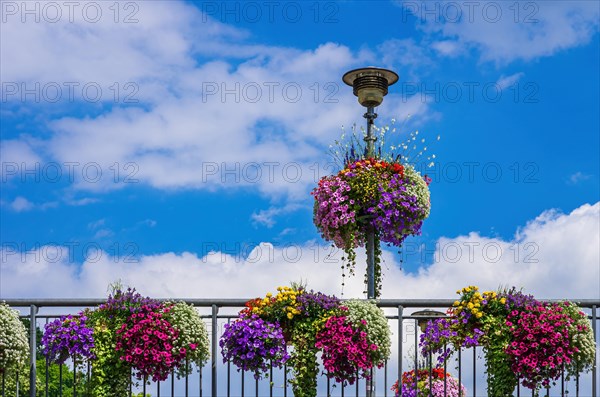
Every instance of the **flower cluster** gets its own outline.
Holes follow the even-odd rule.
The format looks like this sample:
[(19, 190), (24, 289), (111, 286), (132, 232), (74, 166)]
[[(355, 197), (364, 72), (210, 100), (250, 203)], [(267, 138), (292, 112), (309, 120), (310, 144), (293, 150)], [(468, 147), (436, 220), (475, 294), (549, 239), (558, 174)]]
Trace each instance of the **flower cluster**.
[(52, 362), (63, 363), (70, 357), (74, 359), (86, 358), (90, 360), (94, 368), (91, 381), (96, 395), (101, 397), (126, 394), (130, 379), (130, 373), (133, 369), (138, 380), (165, 380), (174, 370), (179, 377), (187, 375), (191, 372), (189, 364), (203, 365), (209, 354), (209, 343), (206, 328), (196, 310), (183, 302), (162, 302), (142, 296), (131, 288), (124, 291), (116, 287), (105, 302), (95, 310), (87, 310), (75, 316), (65, 316), (47, 324), (42, 340), (44, 353)]
[(26, 328), (20, 320), (18, 311), (12, 309), (4, 302), (0, 302), (0, 374), (7, 372), (8, 370), (19, 369), (25, 365), (29, 356), (29, 345)]
[(523, 385), (535, 390), (548, 385), (553, 379), (557, 379), (565, 369), (568, 375), (573, 375), (591, 368), (595, 359), (594, 339), (587, 317), (577, 306), (569, 302), (555, 303), (543, 303), (536, 300), (533, 296), (524, 294), (514, 288), (507, 290), (479, 292), (478, 287), (470, 286), (456, 292), (462, 296), (447, 313), (451, 316), (430, 321), (421, 337), (422, 354), (438, 354), (438, 363), (442, 364), (449, 356), (453, 349), (482, 345), (485, 353), (488, 381), (488, 395), (510, 395), (520, 379)]
[(177, 332), (177, 338), (173, 341), (172, 354), (185, 354), (186, 365), (180, 365), (177, 369), (177, 375), (182, 378), (191, 373), (189, 365), (193, 363), (199, 368), (205, 364), (210, 354), (209, 349), (210, 344), (206, 327), (195, 308), (191, 305), (181, 302), (173, 303), (169, 302), (164, 305), (170, 310), (164, 312), (164, 318)]
[(44, 334), (42, 338), (42, 353), (52, 362), (63, 364), (68, 358), (79, 359), (85, 358), (90, 359), (96, 358), (93, 352), (94, 346), (93, 329), (86, 324), (88, 318), (83, 313), (75, 316), (70, 315), (62, 317), (46, 324)]
[(430, 208), (429, 179), (421, 176), (412, 166), (394, 161), (390, 162), (373, 158), (366, 158), (350, 162), (336, 175), (323, 177), (318, 185), (311, 193), (314, 197), (314, 222), (324, 239), (331, 241), (346, 252), (352, 273), (355, 260), (354, 249), (364, 245), (367, 231), (372, 229), (376, 230), (378, 240), (400, 247), (407, 236), (420, 234), (422, 222), (429, 214)]
[(576, 305), (569, 302), (560, 302), (556, 305), (562, 308), (572, 321), (569, 327), (569, 334), (571, 338), (571, 344), (576, 351), (571, 358), (571, 363), (566, 366), (567, 376), (574, 376), (583, 371), (588, 371), (593, 369), (596, 357), (596, 345), (591, 322), (587, 315)]
[(376, 306), (373, 302), (355, 300), (351, 300), (344, 303), (348, 310), (347, 316), (351, 323), (356, 325), (361, 330), (367, 331), (367, 341), (370, 346), (376, 345), (378, 349), (369, 349), (371, 362), (376, 366), (380, 368), (384, 365), (385, 361), (391, 354), (391, 339), (390, 330), (385, 315), (381, 309)]
[(398, 381), (391, 388), (395, 393), (395, 397), (462, 397), (466, 396), (466, 390), (464, 386), (458, 382), (459, 381), (441, 368), (432, 368), (431, 370), (427, 369), (407, 371), (402, 374), (402, 382), (400, 386)]
[(571, 343), (569, 332), (572, 326), (573, 320), (559, 304), (539, 304), (526, 306), (524, 310), (513, 310), (508, 314), (506, 323), (511, 333), (512, 341), (506, 349), (506, 353), (510, 356), (513, 372), (522, 379), (522, 385), (534, 389), (540, 384), (547, 387), (552, 379), (558, 379), (561, 375), (563, 364), (568, 365), (577, 350)]
[[(239, 369), (253, 371), (258, 378), (273, 366), (281, 366), (285, 362), (294, 372), (294, 378), (290, 380), (295, 395), (302, 397), (316, 396), (316, 377), (318, 373), (317, 353), (321, 351), (321, 358), (328, 376), (342, 383), (355, 383), (358, 371), (360, 376), (367, 376), (370, 368), (383, 365), (390, 353), (390, 332), (384, 313), (371, 302), (351, 301), (344, 307), (336, 297), (313, 291), (307, 291), (302, 287), (277, 287), (277, 294), (268, 293), (264, 298), (258, 298), (248, 301), (238, 320), (227, 326), (220, 341), (224, 361), (231, 360)], [(294, 346), (288, 357), (286, 344)]]
[[(173, 352), (173, 342), (178, 336), (178, 331), (164, 318), (163, 312), (155, 310), (149, 306), (142, 306), (136, 313), (132, 313), (127, 322), (123, 324), (117, 331), (117, 341), (115, 350), (120, 353), (121, 359), (136, 369), (136, 377), (141, 380), (151, 377), (153, 381), (166, 380), (172, 368), (179, 366), (187, 351), (183, 346), (180, 351)], [(169, 309), (165, 308), (164, 313), (168, 313)]]
[(282, 330), (278, 323), (267, 322), (254, 314), (249, 317), (242, 318), (230, 324), (226, 324), (224, 333), (220, 341), (224, 362), (230, 360), (240, 369), (254, 372), (254, 377), (259, 380), (270, 368), (275, 367), (281, 368), (289, 358)]
[[(322, 359), (324, 368), (327, 370), (327, 376), (335, 379), (338, 383), (347, 382), (352, 385), (356, 380), (357, 372), (360, 372), (363, 377), (369, 377), (369, 371), (373, 366), (369, 351), (377, 351), (377, 345), (368, 343), (367, 338), (367, 333), (356, 327), (344, 316), (337, 317), (333, 316), (326, 321), (322, 329), (316, 336), (316, 347), (322, 350)], [(367, 321), (362, 320), (365, 326)]]
[(101, 312), (108, 319), (122, 320), (123, 318), (142, 310), (142, 307), (156, 309), (157, 309), (162, 305), (159, 301), (141, 295), (133, 288), (128, 288), (125, 292), (120, 289), (116, 289), (112, 294), (110, 294), (106, 302), (98, 307), (98, 312)]

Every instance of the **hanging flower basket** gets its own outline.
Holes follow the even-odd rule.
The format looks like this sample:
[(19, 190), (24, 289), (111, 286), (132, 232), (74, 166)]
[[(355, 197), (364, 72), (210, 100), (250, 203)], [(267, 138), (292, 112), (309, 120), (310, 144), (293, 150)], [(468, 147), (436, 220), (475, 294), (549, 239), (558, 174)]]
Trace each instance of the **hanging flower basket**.
[(24, 368), (27, 362), (29, 355), (29, 342), (27, 332), (24, 325), (20, 320), (18, 311), (10, 308), (5, 302), (0, 302), (0, 375), (5, 374), (9, 371), (18, 371)]
[(317, 393), (317, 377), (319, 373), (317, 354), (321, 352), (321, 360), (327, 376), (342, 384), (352, 384), (360, 377), (369, 377), (371, 368), (383, 366), (390, 355), (390, 331), (384, 314), (373, 302), (350, 301), (344, 306), (336, 297), (305, 290), (302, 286), (278, 287), (277, 294), (251, 300), (246, 303), (246, 309), (241, 311), (237, 320), (226, 326), (220, 342), (224, 362), (230, 361), (241, 370), (252, 371), (256, 379), (268, 375), (271, 368), (286, 365), (292, 374), (289, 381), (296, 397), (315, 397)]
[(541, 388), (547, 388), (564, 373), (567, 379), (594, 367), (596, 347), (590, 321), (577, 305), (571, 302), (542, 302), (515, 289), (480, 292), (476, 286), (469, 286), (457, 291), (461, 296), (448, 311), (449, 317), (429, 321), (420, 343), (423, 354), (436, 354), (440, 365), (448, 359), (453, 350), (478, 346), (483, 348), (486, 362), (487, 390), (489, 396), (510, 396), (519, 382), (538, 395)]
[(450, 374), (439, 368), (412, 370), (402, 374), (401, 384), (398, 380), (394, 385), (391, 390), (395, 392), (395, 397), (467, 397), (466, 388), (455, 378)]
[[(430, 214), (430, 194), (428, 186), (431, 179), (424, 177), (410, 165), (395, 161), (386, 161), (375, 158), (367, 158), (349, 162), (338, 174), (324, 177), (319, 181), (318, 185), (311, 193), (314, 197), (314, 222), (324, 239), (331, 242), (345, 252), (351, 275), (355, 264), (355, 249), (364, 246), (368, 229), (375, 230), (375, 239), (394, 246), (400, 247), (407, 237), (413, 235), (420, 235), (423, 221)], [(376, 268), (376, 285), (379, 285), (380, 271)], [(376, 252), (376, 265), (378, 262), (380, 252)]]

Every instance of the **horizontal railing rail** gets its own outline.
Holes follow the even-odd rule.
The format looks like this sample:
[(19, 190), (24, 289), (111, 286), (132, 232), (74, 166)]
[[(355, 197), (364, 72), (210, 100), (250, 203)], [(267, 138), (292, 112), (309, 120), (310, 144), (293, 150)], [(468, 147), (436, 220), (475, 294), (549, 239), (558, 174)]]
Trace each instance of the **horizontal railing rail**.
[[(222, 309), (241, 309), (249, 299), (205, 299), (165, 298), (160, 301), (183, 301), (205, 311), (199, 315), (207, 322), (211, 345), (211, 355), (209, 363), (198, 370), (198, 375), (178, 379), (173, 375), (166, 381), (135, 386), (132, 380), (129, 396), (140, 393), (144, 396), (192, 397), (251, 396), (259, 397), (292, 396), (291, 388), (287, 385), (288, 375), (285, 367), (282, 371), (271, 370), (270, 379), (258, 381), (244, 371), (235, 376), (235, 368), (228, 362), (223, 363), (218, 347), (223, 325), (236, 319), (236, 313), (218, 313)], [(45, 379), (39, 379), (36, 356), (38, 328), (43, 330), (43, 326), (53, 319), (70, 312), (75, 308), (90, 308), (105, 303), (105, 299), (0, 299), (10, 306), (21, 310), (22, 316), (30, 319), (30, 364), (28, 379), (18, 379), (18, 373), (12, 381), (17, 385), (15, 390), (8, 390), (6, 386), (6, 374), (2, 374), (1, 397), (69, 397), (93, 395), (86, 392), (78, 393), (74, 376), (84, 376), (89, 383), (92, 368), (89, 363), (84, 373), (74, 371), (70, 379), (64, 379), (63, 372), (69, 373), (67, 364), (59, 366), (59, 391), (49, 390), (49, 362), (45, 362)], [(377, 396), (394, 396), (390, 386), (406, 371), (419, 366), (418, 344), (419, 324), (428, 317), (412, 316), (411, 309), (442, 309), (451, 307), (454, 301), (450, 299), (380, 299), (376, 304), (385, 311), (393, 333), (392, 356), (383, 368), (374, 371), (374, 380)], [(486, 397), (484, 365), (480, 348), (459, 349), (452, 357), (452, 361), (444, 365), (444, 371), (451, 372), (467, 389), (467, 397)], [(570, 381), (563, 375), (553, 387), (542, 391), (543, 396), (598, 397), (597, 390), (599, 383), (597, 365), (589, 373)], [(351, 386), (335, 386), (327, 377), (321, 375), (319, 385), (319, 396), (365, 396), (364, 380)], [(577, 304), (586, 311), (591, 321), (596, 345), (600, 345), (598, 334), (600, 299), (557, 299), (544, 301), (557, 301), (568, 300)], [(517, 397), (534, 394), (520, 385), (514, 392)], [(41, 309), (52, 310), (61, 309), (64, 313), (40, 313)], [(28, 387), (28, 394), (19, 393), (19, 385)], [(67, 390), (66, 381), (72, 382), (72, 390)], [(574, 382), (574, 393), (570, 388)], [(36, 381), (42, 384), (38, 389)]]

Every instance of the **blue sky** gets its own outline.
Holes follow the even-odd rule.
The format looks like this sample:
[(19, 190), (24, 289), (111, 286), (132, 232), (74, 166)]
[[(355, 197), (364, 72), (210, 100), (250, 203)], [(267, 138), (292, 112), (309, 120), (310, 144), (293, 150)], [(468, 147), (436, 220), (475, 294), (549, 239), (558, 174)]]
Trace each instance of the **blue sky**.
[[(252, 296), (294, 279), (307, 278), (312, 287), (340, 294), (339, 252), (328, 247), (312, 223), (312, 190), (319, 177), (331, 172), (328, 148), (340, 135), (342, 126), (363, 125), (363, 110), (340, 77), (350, 69), (370, 65), (394, 69), (401, 77), (378, 110), (380, 127), (396, 119), (397, 140), (419, 130), (437, 164), (423, 171), (431, 176), (432, 210), (420, 236), (408, 239), (403, 253), (386, 250), (384, 297), (447, 297), (464, 284), (477, 283), (489, 288), (513, 284), (546, 296), (600, 297), (599, 186), (600, 159), (599, 4), (589, 1), (503, 2), (181, 2), (175, 1), (57, 4), (2, 2), (1, 49), (1, 264), (0, 297), (103, 296), (107, 283), (119, 278), (149, 294), (161, 296)], [(360, 296), (362, 276), (356, 278), (345, 293)]]

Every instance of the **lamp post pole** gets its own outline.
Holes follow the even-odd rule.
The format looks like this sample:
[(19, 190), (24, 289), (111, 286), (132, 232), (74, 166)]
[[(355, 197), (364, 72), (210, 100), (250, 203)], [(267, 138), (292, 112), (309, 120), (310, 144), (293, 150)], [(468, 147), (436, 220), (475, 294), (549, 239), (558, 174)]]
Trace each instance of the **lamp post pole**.
[[(366, 243), (367, 263), (367, 299), (376, 299), (375, 276), (375, 228), (370, 224), (367, 229)], [(374, 107), (370, 106), (367, 110), (363, 117), (367, 120), (367, 133), (363, 140), (366, 142), (365, 157), (369, 158), (375, 156), (374, 144), (377, 139), (373, 134), (372, 128), (377, 115), (374, 111)]]
[[(375, 229), (373, 225), (369, 224), (367, 228), (366, 244), (367, 264), (367, 299), (376, 299), (375, 274)], [(374, 157), (374, 144), (377, 138), (373, 134), (372, 128), (377, 115), (374, 111), (374, 107), (368, 107), (367, 111), (364, 115), (367, 121), (367, 133), (364, 139), (366, 143), (365, 154), (366, 158)], [(369, 377), (366, 382), (366, 396), (371, 397), (375, 396), (375, 379), (373, 378), (374, 372), (371, 367)]]
[[(375, 143), (377, 139), (373, 134), (373, 129), (374, 121), (377, 116), (374, 109), (382, 103), (384, 97), (388, 92), (388, 86), (397, 82), (399, 78), (395, 72), (384, 69), (371, 67), (352, 70), (344, 74), (343, 81), (347, 84), (353, 87), (353, 92), (358, 98), (359, 103), (368, 109), (363, 117), (367, 120), (367, 132), (364, 138), (366, 144), (364, 156), (367, 158), (375, 157)], [(375, 280), (375, 259), (376, 245), (380, 243), (375, 239), (376, 233), (375, 227), (370, 223), (366, 229), (367, 276), (367, 299), (377, 299), (377, 294)], [(369, 377), (366, 382), (366, 396), (371, 397), (375, 396), (375, 382), (373, 369), (371, 369)]]

